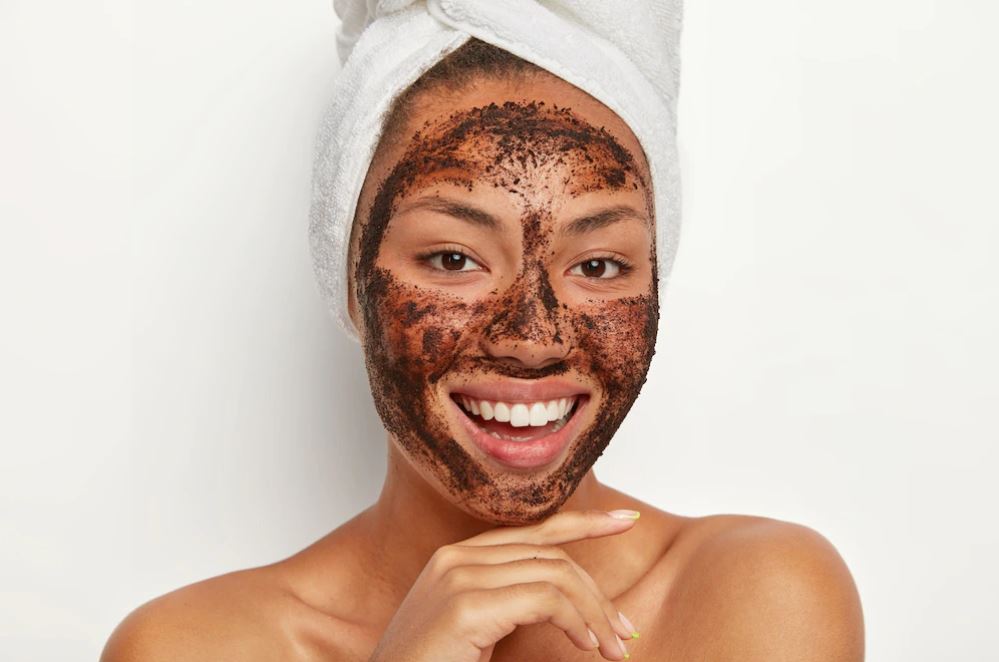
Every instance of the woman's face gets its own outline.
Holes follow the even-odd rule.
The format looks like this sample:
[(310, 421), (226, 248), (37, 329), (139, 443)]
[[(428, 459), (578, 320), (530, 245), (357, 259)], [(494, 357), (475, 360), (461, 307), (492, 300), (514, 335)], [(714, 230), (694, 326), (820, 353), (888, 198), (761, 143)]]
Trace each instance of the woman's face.
[(415, 469), (445, 497), (475, 517), (499, 524), (519, 524), (543, 519), (558, 510), (604, 450), (638, 395), (654, 353), (658, 315), (652, 200), (645, 159), (636, 138), (616, 115), (581, 91), (552, 76), (542, 75), (517, 84), (487, 80), (460, 94), (422, 98), (402, 142), (382, 146), (362, 190), (351, 252), (351, 283), (375, 406), (394, 442)]

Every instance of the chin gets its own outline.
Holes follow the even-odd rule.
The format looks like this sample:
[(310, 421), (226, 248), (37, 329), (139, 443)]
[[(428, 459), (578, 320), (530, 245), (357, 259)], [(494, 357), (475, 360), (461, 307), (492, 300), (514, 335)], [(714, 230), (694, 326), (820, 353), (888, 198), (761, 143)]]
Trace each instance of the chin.
[(520, 526), (538, 523), (557, 513), (563, 503), (562, 501), (528, 506), (520, 505), (515, 510), (505, 510), (496, 503), (481, 501), (472, 501), (457, 505), (470, 515), (482, 521), (499, 526)]

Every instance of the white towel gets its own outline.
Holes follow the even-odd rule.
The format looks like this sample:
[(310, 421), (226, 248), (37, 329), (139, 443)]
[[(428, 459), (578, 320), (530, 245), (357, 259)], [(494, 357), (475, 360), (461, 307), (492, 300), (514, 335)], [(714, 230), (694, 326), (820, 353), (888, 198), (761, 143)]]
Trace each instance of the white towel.
[(341, 21), (337, 44), (342, 67), (334, 86), (333, 100), (323, 120), (317, 141), (309, 235), (315, 271), (325, 300), (342, 328), (354, 340), (359, 339), (348, 314), (347, 281), (347, 254), (350, 231), (362, 185), (381, 134), (382, 120), (394, 98), (430, 67), (473, 36), (538, 65), (592, 95), (616, 113), (629, 126), (643, 147), (651, 170), (655, 209), (660, 305), (676, 253), (680, 230), (680, 178), (676, 140), (676, 110), (679, 81), (679, 43), (682, 19), (682, 0), (334, 0), (334, 8)]

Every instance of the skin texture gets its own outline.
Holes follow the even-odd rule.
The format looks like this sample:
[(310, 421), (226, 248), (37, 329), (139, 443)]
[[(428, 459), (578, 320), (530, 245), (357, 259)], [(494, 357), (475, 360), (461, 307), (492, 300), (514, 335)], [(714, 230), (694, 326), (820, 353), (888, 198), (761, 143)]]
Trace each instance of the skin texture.
[[(377, 502), (302, 551), (279, 562), (202, 581), (154, 599), (129, 614), (112, 635), (102, 657), (103, 662), (179, 660), (368, 660), (395, 612), (436, 549), (494, 528), (497, 521), (533, 521), (554, 509), (638, 509), (643, 516), (625, 533), (561, 545), (642, 634), (627, 644), (633, 660), (732, 662), (860, 662), (865, 654), (863, 617), (857, 590), (842, 558), (825, 538), (805, 526), (759, 517), (724, 515), (691, 518), (675, 515), (598, 482), (591, 464), (603, 450), (640, 389), (654, 342), (654, 262), (648, 225), (631, 220), (571, 245), (552, 232), (554, 226), (612, 203), (648, 210), (640, 146), (622, 121), (601, 104), (556, 77), (544, 76), (518, 81), (485, 81), (473, 88), (425, 99), (408, 128), (413, 139), (382, 146), (365, 181), (351, 248), (351, 306), (362, 337), (375, 405), (388, 428), (386, 477)], [(544, 471), (504, 472), (475, 456), (447, 419), (446, 390), (478, 376), (534, 377), (556, 371), (594, 389), (589, 421), (555, 466)], [(493, 662), (555, 662), (598, 657), (573, 647), (561, 631), (540, 623), (518, 629), (494, 646)], [(545, 167), (517, 159), (521, 146), (502, 143), (500, 126), (508, 119), (539, 127), (537, 141), (551, 140), (558, 126), (573, 127), (568, 112), (594, 129), (571, 150), (550, 154)], [(427, 195), (470, 196), (505, 224), (493, 235), (441, 213), (406, 212), (402, 203)], [(583, 279), (571, 266), (611, 243), (636, 269), (615, 288)], [(438, 275), (413, 261), (413, 248), (435, 249), (456, 243), (491, 271)], [(435, 172), (419, 170), (385, 187), (396, 165), (413, 152), (444, 159), (448, 150), (468, 167)], [(461, 141), (440, 139), (464, 119), (472, 123)], [(508, 101), (516, 105), (489, 121), (473, 109), (503, 108)], [(630, 162), (600, 131), (601, 127), (632, 156)], [(405, 397), (415, 405), (408, 415), (392, 398)], [(503, 172), (478, 174), (492, 163)], [(624, 179), (609, 175), (617, 163)], [(495, 165), (496, 154), (514, 156)]]
[[(638, 395), (654, 353), (658, 317), (650, 188), (633, 154), (608, 132), (590, 124), (568, 108), (510, 101), (454, 112), (442, 121), (426, 124), (380, 186), (362, 231), (355, 275), (363, 316), (366, 364), (377, 410), (394, 440), (420, 472), (434, 477), (451, 499), (476, 516), (498, 524), (526, 523), (546, 518), (558, 510), (605, 448)], [(558, 466), (541, 475), (517, 473), (487, 464), (457, 438), (456, 426), (448, 415), (447, 391), (484, 376), (535, 379), (559, 374), (593, 387), (590, 423)], [(427, 244), (455, 236), (458, 223), (441, 219), (434, 230), (394, 231), (396, 225), (425, 223), (443, 212), (423, 209), (400, 214), (408, 201), (440, 199), (441, 195), (506, 217), (500, 230), (471, 236), (460, 249), (488, 255), (489, 274), (481, 270), (455, 278), (410, 266)], [(584, 282), (588, 276), (564, 274), (573, 268), (557, 233), (572, 202), (599, 198), (601, 207), (626, 206), (635, 213), (601, 229), (603, 243), (592, 246), (616, 251), (645, 268)], [(526, 344), (554, 348), (550, 361), (526, 358), (505, 362), (503, 348)], [(639, 241), (621, 241), (618, 224), (639, 225), (630, 231)], [(616, 268), (601, 261), (594, 271)], [(574, 249), (585, 245), (578, 240), (568, 245)]]

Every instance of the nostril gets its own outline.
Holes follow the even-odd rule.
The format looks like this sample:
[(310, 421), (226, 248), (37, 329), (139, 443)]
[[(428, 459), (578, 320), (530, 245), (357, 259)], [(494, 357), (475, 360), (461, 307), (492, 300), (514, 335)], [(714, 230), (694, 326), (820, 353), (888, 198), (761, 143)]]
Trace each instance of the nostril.
[(534, 306), (507, 309), (501, 313), (486, 327), (484, 335), (489, 341), (496, 344), (505, 343), (526, 343), (539, 345), (560, 344), (562, 340), (561, 326), (556, 315), (551, 315), (547, 313), (534, 310)]
[(504, 304), (484, 329), (484, 337), (494, 344), (517, 342), (525, 342), (535, 344), (556, 344), (561, 342), (559, 311), (558, 301), (550, 290), (542, 287), (529, 290), (524, 290), (505, 300)]

